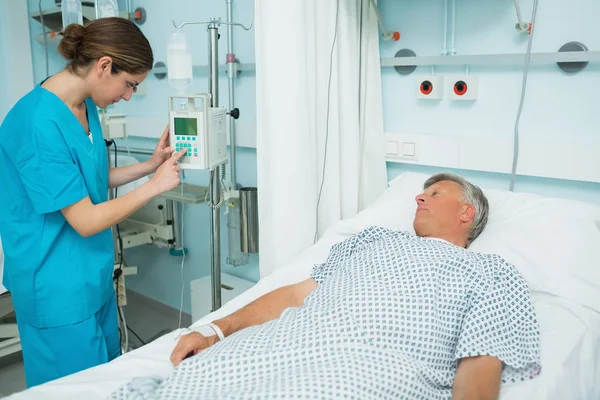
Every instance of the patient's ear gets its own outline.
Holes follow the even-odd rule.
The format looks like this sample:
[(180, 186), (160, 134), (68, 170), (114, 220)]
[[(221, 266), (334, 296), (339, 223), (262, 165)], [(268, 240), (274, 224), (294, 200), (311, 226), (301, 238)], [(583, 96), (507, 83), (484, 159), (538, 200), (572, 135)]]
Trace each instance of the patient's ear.
[(466, 223), (473, 220), (475, 216), (475, 210), (474, 206), (467, 204), (465, 204), (460, 215), (460, 221), (464, 223)]

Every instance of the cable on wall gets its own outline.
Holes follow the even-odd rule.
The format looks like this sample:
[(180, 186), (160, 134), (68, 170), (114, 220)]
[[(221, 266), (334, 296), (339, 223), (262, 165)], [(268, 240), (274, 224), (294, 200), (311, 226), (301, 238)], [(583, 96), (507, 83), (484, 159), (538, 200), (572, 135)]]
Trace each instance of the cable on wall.
[(318, 239), (319, 213), (319, 207), (322, 195), (325, 177), (326, 167), (327, 153), (329, 134), (330, 99), (331, 93), (331, 88), (333, 69), (333, 62), (334, 52), (337, 40), (338, 32), (339, 10), (339, 0), (336, 1), (336, 11), (334, 37), (331, 48), (328, 84), (326, 115), (326, 130), (324, 152), (321, 183), (318, 195), (316, 209), (316, 219), (314, 239), (314, 243), (316, 243)]
[(515, 123), (513, 145), (513, 159), (510, 184), (509, 189), (510, 191), (514, 191), (519, 152), (519, 125), (523, 109), (527, 86), (527, 81), (530, 62), (533, 38), (536, 23), (535, 22), (537, 14), (538, 4), (538, 0), (534, 0), (532, 16), (531, 30), (529, 35), (527, 51), (525, 59), (525, 63), (523, 77), (521, 95), (519, 107)]

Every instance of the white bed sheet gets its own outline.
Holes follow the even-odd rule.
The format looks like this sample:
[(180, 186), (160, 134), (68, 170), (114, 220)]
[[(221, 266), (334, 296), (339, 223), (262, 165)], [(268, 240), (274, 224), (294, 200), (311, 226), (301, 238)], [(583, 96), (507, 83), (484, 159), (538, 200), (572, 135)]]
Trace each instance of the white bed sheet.
[[(538, 400), (600, 399), (600, 319), (600, 313), (560, 298), (542, 293), (532, 295), (541, 326), (542, 374), (534, 380), (503, 388), (501, 395), (502, 400)], [(149, 375), (167, 377), (173, 368), (168, 358), (176, 343), (180, 331), (175, 331), (162, 337), (111, 362), (13, 395), (8, 399), (19, 400), (81, 398), (86, 400), (103, 399), (133, 377)], [(194, 326), (225, 316), (273, 289), (305, 279), (309, 275), (312, 264), (325, 258), (330, 244), (344, 238), (331, 236), (324, 242), (318, 243), (302, 255), (293, 263), (264, 278), (251, 289), (229, 302), (219, 310), (196, 322)]]

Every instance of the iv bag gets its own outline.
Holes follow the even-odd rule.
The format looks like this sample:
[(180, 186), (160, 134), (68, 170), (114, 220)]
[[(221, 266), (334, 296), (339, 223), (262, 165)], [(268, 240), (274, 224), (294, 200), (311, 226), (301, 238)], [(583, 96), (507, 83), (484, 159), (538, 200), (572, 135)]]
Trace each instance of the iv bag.
[(83, 21), (81, 0), (62, 0), (61, 5), (62, 18), (63, 30), (69, 25), (74, 23), (76, 24), (83, 25)]
[(118, 17), (119, 15), (118, 5), (116, 0), (95, 0), (95, 5), (96, 17), (97, 19), (109, 17)]
[(191, 85), (193, 78), (191, 54), (188, 48), (186, 38), (184, 34), (181, 30), (177, 30), (171, 37), (167, 50), (167, 64), (169, 85), (179, 94), (183, 94), (187, 88)]

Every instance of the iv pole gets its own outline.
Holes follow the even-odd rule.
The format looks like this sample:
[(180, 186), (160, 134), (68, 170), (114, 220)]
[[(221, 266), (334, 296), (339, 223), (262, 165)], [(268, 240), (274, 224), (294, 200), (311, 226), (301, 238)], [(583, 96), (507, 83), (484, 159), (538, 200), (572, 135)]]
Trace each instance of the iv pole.
[[(208, 24), (208, 69), (209, 81), (208, 90), (211, 95), (211, 107), (218, 107), (219, 102), (218, 73), (218, 42), (219, 36), (218, 29), (221, 24), (240, 26), (247, 31), (251, 29), (252, 24), (248, 27), (238, 23), (222, 22), (220, 18), (211, 18), (211, 21), (193, 22), (185, 22), (179, 25), (172, 21), (175, 28), (180, 29), (184, 26), (190, 24)], [(211, 207), (210, 222), (211, 229), (210, 233), (211, 275), (212, 297), (212, 313), (221, 307), (221, 270), (220, 209), (216, 207)], [(210, 172), (210, 201), (213, 206), (220, 202), (220, 196), (222, 192), (221, 181), (221, 168), (225, 169), (225, 165), (217, 166)]]
[[(212, 207), (210, 218), (211, 232), (210, 239), (212, 267), (211, 269), (212, 295), (212, 312), (218, 310), (221, 306), (221, 269), (220, 246), (220, 208)], [(218, 28), (216, 24), (212, 23), (208, 25), (209, 38), (208, 49), (208, 62), (209, 84), (208, 88), (211, 95), (211, 107), (217, 107), (219, 102), (218, 92)], [(210, 172), (211, 188), (210, 198), (213, 205), (218, 204), (220, 200), (219, 197), (221, 193), (221, 183), (220, 176), (221, 168), (225, 168), (225, 164), (221, 166), (217, 166)]]

